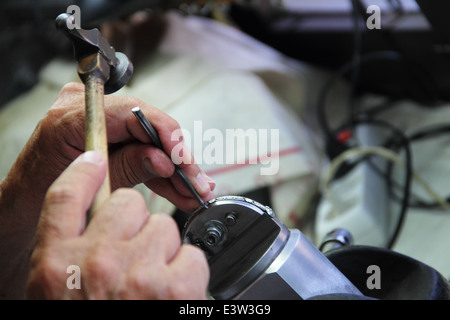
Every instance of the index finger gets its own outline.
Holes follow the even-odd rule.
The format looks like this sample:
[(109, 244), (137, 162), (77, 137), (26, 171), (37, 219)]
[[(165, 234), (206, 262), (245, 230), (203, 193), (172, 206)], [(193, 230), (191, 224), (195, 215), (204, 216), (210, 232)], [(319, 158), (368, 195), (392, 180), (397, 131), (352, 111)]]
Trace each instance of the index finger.
[[(152, 126), (156, 130), (165, 153), (170, 160), (178, 165), (182, 168), (191, 182), (202, 197), (207, 196), (212, 191), (211, 187), (212, 181), (196, 163), (190, 149), (186, 146), (179, 123), (174, 119), (164, 112), (155, 107), (151, 106), (136, 98), (132, 97), (115, 97), (107, 96), (105, 99), (105, 109), (108, 137), (108, 141), (112, 143), (117, 143), (126, 141), (132, 139), (136, 139), (145, 143), (153, 143), (150, 138), (133, 113), (132, 109), (138, 106)], [(181, 183), (176, 186), (178, 190), (185, 191), (185, 186)], [(175, 155), (176, 159), (171, 159), (172, 155)]]
[(138, 98), (132, 97), (127, 97), (105, 96), (105, 114), (107, 126), (108, 141), (112, 143), (118, 143), (126, 141), (130, 139), (136, 139), (145, 143), (153, 143), (145, 131), (141, 126), (132, 111), (132, 108), (139, 107), (145, 116), (156, 130), (166, 153), (170, 154), (171, 151), (179, 141), (172, 141), (172, 133), (180, 129), (178, 122), (163, 111), (153, 106), (147, 104)]

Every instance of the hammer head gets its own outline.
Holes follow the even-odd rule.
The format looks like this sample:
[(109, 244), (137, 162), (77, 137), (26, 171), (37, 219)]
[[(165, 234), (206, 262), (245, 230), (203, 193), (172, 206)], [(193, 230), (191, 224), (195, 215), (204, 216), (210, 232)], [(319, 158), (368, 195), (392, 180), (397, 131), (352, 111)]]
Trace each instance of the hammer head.
[(74, 28), (73, 21), (74, 17), (67, 13), (62, 13), (55, 19), (56, 27), (64, 32), (72, 42), (74, 51), (74, 55), (77, 61), (81, 60), (85, 57), (92, 54), (99, 53), (101, 54), (110, 67), (110, 75), (108, 80), (106, 81), (104, 90), (107, 95), (115, 92), (122, 88), (130, 80), (134, 70), (133, 65), (126, 55), (115, 50), (101, 34), (97, 28), (86, 30), (79, 28)]

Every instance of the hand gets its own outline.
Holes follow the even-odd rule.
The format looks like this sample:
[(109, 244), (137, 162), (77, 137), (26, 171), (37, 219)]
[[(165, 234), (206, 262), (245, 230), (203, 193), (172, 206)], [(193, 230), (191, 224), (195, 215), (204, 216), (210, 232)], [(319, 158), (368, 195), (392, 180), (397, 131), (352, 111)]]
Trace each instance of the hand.
[[(28, 269), (28, 259), (33, 246), (32, 242), (45, 194), (49, 187), (74, 159), (85, 151), (84, 116), (85, 104), (84, 85), (72, 82), (64, 87), (45, 116), (39, 123), (4, 180), (0, 182), (0, 297), (17, 299), (23, 297), (24, 288)], [(164, 112), (146, 104), (140, 100), (132, 97), (105, 96), (105, 111), (109, 149), (109, 166), (112, 191), (121, 187), (130, 187), (142, 182), (158, 194), (165, 197), (180, 209), (189, 212), (198, 207), (197, 200), (193, 198), (178, 176), (174, 174), (174, 165), (168, 156), (179, 141), (171, 140), (172, 132), (180, 128), (178, 123)], [(180, 166), (185, 172), (202, 198), (207, 201), (213, 198), (214, 183), (194, 162), (190, 153), (186, 152), (183, 156), (185, 160)], [(149, 138), (131, 111), (134, 106), (139, 106), (158, 132), (165, 152), (153, 146)]]
[[(50, 187), (46, 195), (36, 235), (37, 243), (31, 259), (31, 269), (27, 287), (28, 297), (40, 299), (204, 299), (209, 278), (209, 270), (203, 251), (191, 245), (181, 245), (178, 230), (174, 222), (170, 217), (161, 215), (150, 215), (142, 197), (137, 191), (130, 189), (120, 189), (115, 191), (94, 215), (87, 228), (85, 229), (86, 213), (105, 176), (107, 163), (99, 153), (91, 151), (85, 153), (75, 160)], [(79, 267), (81, 282), (81, 289), (68, 288), (66, 281), (70, 275), (65, 272), (71, 264)]]
[[(142, 182), (159, 194), (165, 197), (182, 210), (191, 211), (198, 207), (198, 203), (190, 194), (182, 182), (174, 173), (174, 165), (168, 156), (179, 141), (172, 141), (172, 133), (180, 128), (178, 123), (165, 113), (133, 97), (125, 97), (105, 96), (105, 107), (108, 141), (110, 145), (110, 162), (111, 182), (113, 190), (120, 187), (131, 187)], [(77, 156), (84, 151), (84, 88), (82, 84), (73, 83), (65, 86), (44, 119), (40, 124), (38, 131), (43, 137), (40, 141), (40, 148), (48, 152), (47, 157), (54, 170), (50, 177), (56, 177)], [(213, 198), (214, 182), (194, 162), (191, 154), (183, 154), (184, 162), (181, 166), (204, 200), (209, 200)], [(130, 110), (139, 105), (159, 134), (166, 152), (153, 146), (149, 138)]]
[[(148, 105), (136, 98), (128, 97), (105, 96), (105, 112), (110, 155), (111, 190), (121, 187), (131, 187), (143, 182), (156, 193), (166, 198), (182, 210), (189, 212), (198, 207), (198, 203), (189, 192), (178, 176), (174, 174), (174, 166), (169, 156), (173, 148), (180, 142), (172, 140), (172, 133), (180, 128), (177, 122), (161, 110)], [(2, 201), (14, 201), (9, 208), (16, 212), (26, 212), (28, 221), (32, 216), (36, 222), (44, 195), (50, 185), (73, 160), (85, 150), (84, 117), (84, 84), (73, 83), (65, 86), (44, 118), (40, 122), (4, 181), (0, 187), (4, 195)], [(213, 199), (214, 182), (198, 167), (189, 151), (183, 155), (184, 162), (180, 165), (202, 198), (206, 201)], [(158, 132), (165, 150), (163, 151), (155, 147), (130, 110), (138, 105)]]

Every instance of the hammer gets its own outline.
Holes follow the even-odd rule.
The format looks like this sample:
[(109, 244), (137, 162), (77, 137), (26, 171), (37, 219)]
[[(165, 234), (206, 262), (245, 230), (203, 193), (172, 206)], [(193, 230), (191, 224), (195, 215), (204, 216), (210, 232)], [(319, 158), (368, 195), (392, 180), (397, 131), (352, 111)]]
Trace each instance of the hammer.
[[(92, 150), (101, 152), (106, 159), (108, 159), (108, 147), (104, 106), (104, 95), (114, 93), (125, 85), (130, 79), (133, 73), (133, 66), (125, 54), (116, 51), (101, 34), (97, 28), (90, 30), (84, 30), (78, 27), (74, 28), (74, 18), (71, 14), (63, 13), (56, 18), (56, 27), (64, 32), (67, 37), (71, 40), (73, 46), (74, 56), (78, 63), (77, 71), (80, 78), (85, 86), (85, 151)], [(100, 207), (103, 202), (111, 193), (110, 185), (109, 170), (101, 187), (98, 191), (89, 211), (86, 224), (90, 221), (94, 212)]]

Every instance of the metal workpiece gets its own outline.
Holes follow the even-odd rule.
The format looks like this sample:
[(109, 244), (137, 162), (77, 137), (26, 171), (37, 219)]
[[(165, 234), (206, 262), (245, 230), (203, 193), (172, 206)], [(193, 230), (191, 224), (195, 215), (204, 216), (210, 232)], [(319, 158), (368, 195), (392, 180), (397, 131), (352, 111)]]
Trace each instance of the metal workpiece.
[(202, 207), (195, 211), (184, 227), (182, 236), (183, 241), (200, 247), (205, 253), (210, 269), (209, 294), (216, 299), (256, 300), (271, 299), (308, 299), (316, 296), (339, 293), (353, 295), (363, 295), (298, 229), (289, 229), (275, 217), (272, 209), (248, 198), (236, 196), (225, 196), (209, 201), (207, 208)]

